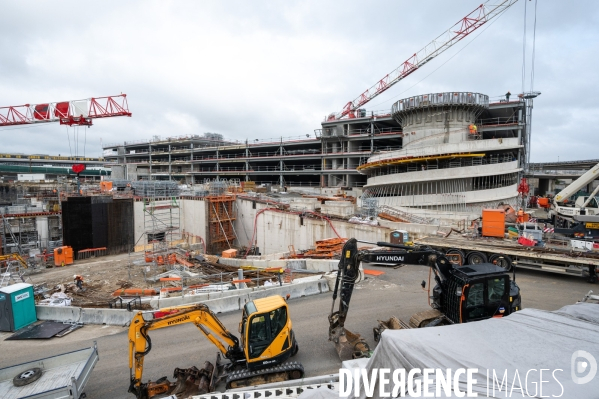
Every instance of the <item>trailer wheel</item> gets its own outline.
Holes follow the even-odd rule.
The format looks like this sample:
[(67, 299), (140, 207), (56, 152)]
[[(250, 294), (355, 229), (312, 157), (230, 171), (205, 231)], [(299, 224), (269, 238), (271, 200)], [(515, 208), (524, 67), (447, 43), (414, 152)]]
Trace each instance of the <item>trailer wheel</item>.
[(24, 386), (38, 380), (42, 375), (42, 368), (33, 368), (20, 373), (13, 378), (13, 384), (18, 387)]
[(471, 251), (473, 252), (469, 252), (467, 256), (469, 266), (470, 265), (474, 265), (478, 264), (487, 263), (487, 258), (485, 254), (481, 252), (475, 251)]
[(464, 265), (466, 262), (466, 258), (464, 252), (461, 250), (456, 248), (452, 248), (446, 251), (447, 256), (448, 255), (452, 254), (456, 254), (460, 256), (461, 260), (461, 264)]
[(506, 255), (494, 254), (489, 257), (489, 262), (495, 264), (500, 267), (506, 270), (507, 271), (511, 270), (512, 266), (512, 261), (510, 257)]

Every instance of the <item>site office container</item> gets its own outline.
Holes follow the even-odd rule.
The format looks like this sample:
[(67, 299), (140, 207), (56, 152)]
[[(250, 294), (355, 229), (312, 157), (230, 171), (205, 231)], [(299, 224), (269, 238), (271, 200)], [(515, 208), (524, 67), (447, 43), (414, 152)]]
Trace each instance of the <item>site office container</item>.
[(482, 235), (488, 237), (498, 237), (503, 238), (505, 233), (505, 211), (501, 209), (482, 209)]
[(63, 246), (54, 249), (54, 262), (55, 266), (60, 266), (73, 264), (73, 251), (72, 247), (68, 246)]
[(33, 288), (32, 284), (22, 283), (15, 284), (0, 288), (0, 331), (6, 331), (13, 332), (29, 325), (37, 321)]

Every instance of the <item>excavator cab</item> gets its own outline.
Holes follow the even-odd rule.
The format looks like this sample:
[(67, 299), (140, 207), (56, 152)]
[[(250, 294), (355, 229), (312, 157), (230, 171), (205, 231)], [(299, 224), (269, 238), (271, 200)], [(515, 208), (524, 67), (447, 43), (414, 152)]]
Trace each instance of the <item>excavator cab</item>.
[(243, 315), (240, 330), (245, 356), (250, 370), (262, 368), (266, 365), (276, 365), (283, 362), (298, 351), (298, 346), (293, 332), (287, 304), (279, 295), (247, 302), (243, 309)]
[(512, 281), (502, 268), (492, 264), (479, 264), (455, 268), (448, 282), (448, 295), (442, 296), (437, 296), (436, 301), (440, 306), (444, 314), (454, 323), (460, 323), (506, 316), (520, 309), (521, 301), (519, 287)]

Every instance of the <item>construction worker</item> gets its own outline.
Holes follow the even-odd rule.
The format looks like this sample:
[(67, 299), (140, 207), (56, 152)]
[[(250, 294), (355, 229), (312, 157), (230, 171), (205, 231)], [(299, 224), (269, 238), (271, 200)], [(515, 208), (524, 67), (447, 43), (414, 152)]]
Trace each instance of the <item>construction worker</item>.
[(73, 278), (75, 283), (80, 290), (83, 288), (83, 277), (80, 275), (74, 275)]
[(511, 95), (510, 91), (508, 91), (505, 96), (506, 96), (506, 102), (509, 102), (509, 99)]
[(469, 125), (469, 130), (471, 135), (476, 135), (477, 133), (477, 126), (473, 123)]

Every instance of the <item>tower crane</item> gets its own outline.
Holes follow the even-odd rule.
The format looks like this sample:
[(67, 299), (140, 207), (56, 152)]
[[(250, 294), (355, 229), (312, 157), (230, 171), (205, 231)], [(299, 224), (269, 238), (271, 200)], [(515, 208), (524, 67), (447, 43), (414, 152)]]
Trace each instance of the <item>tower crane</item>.
[(27, 104), (15, 106), (0, 107), (0, 127), (7, 126), (33, 124), (51, 122), (58, 122), (62, 125), (74, 126), (91, 126), (93, 119), (120, 116), (132, 116), (131, 112), (129, 112), (126, 94), (115, 95), (117, 96), (95, 97), (83, 100), (65, 101), (35, 104)]
[(355, 118), (355, 111), (383, 92), (387, 90), (392, 86), (405, 78), (476, 30), (483, 25), (501, 14), (519, 0), (505, 0), (501, 1), (493, 0), (489, 0), (482, 4), (432, 41), (419, 51), (411, 56), (397, 68), (386, 75), (376, 83), (365, 91), (352, 101), (348, 102), (340, 112), (330, 114), (326, 120), (337, 120), (346, 117), (351, 118)]

